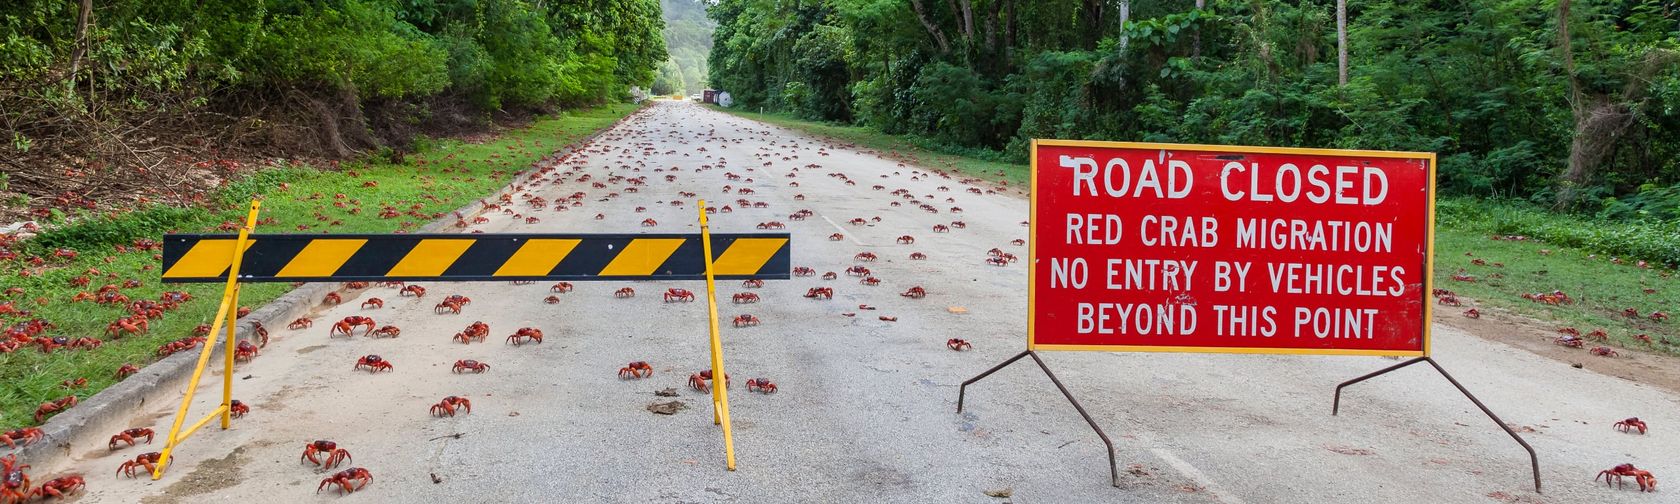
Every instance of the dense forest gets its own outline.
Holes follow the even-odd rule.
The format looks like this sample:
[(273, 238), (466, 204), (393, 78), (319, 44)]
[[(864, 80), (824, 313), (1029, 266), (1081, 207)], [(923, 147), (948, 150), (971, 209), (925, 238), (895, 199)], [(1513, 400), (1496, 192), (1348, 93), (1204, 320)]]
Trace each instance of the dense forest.
[(651, 86), (658, 66), (667, 59), (659, 0), (179, 0), (13, 0), (0, 7), (0, 170), (0, 194), (9, 193), (6, 207), (17, 208), (15, 198), (59, 197), (58, 206), (91, 206), (96, 199), (135, 192), (124, 187), (144, 182), (147, 174), (186, 163), (261, 156), (346, 158), (369, 152), (401, 153), (419, 133), (475, 131), (496, 118), (628, 98), (631, 86)]
[(722, 0), (708, 9), (717, 26), (710, 58), (710, 86), (730, 91), (739, 105), (918, 136), (943, 144), (1022, 160), (1031, 138), (1065, 138), (1432, 151), (1440, 154), (1439, 184), (1449, 194), (1525, 199), (1552, 206), (1675, 216), (1680, 207), (1680, 3), (1662, 0), (1300, 0), (1032, 0)]
[(707, 61), (712, 45), (712, 33), (715, 25), (706, 13), (707, 0), (662, 0), (665, 24), (664, 33), (669, 59), (661, 69), (652, 89), (655, 94), (697, 94), (705, 87), (707, 76)]

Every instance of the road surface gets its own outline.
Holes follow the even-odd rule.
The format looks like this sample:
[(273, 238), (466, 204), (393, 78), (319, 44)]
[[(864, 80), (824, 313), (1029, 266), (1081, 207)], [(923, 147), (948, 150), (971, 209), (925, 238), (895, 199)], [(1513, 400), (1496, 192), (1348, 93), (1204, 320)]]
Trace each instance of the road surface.
[[(875, 252), (881, 260), (867, 265), (883, 283), (870, 288), (847, 276), (766, 282), (759, 305), (730, 305), (727, 296), (745, 290), (736, 282), (720, 282), (721, 315), (756, 314), (762, 326), (723, 329), (727, 366), (736, 383), (763, 376), (780, 385), (774, 396), (731, 389), (739, 471), (724, 470), (722, 439), (705, 396), (685, 387), (686, 377), (708, 364), (705, 303), (662, 303), (658, 294), (670, 286), (703, 292), (703, 282), (584, 283), (547, 305), (548, 284), (431, 283), (423, 300), (378, 287), (352, 293), (341, 306), (319, 308), (313, 330), (278, 330), (260, 358), (237, 369), (236, 395), (254, 408), (228, 432), (207, 428), (179, 450), (173, 468), (161, 482), (112, 476), (120, 462), (164, 443), (107, 453), (103, 446), (38, 477), (73, 471), (87, 474), (86, 502), (845, 502), (1038, 503), (1675, 502), (1672, 489), (1654, 495), (1593, 485), (1596, 472), (1627, 461), (1670, 478), (1680, 447), (1680, 408), (1675, 396), (1438, 326), (1433, 347), (1440, 362), (1524, 435), (1540, 453), (1546, 494), (1533, 493), (1526, 453), (1442, 378), (1420, 365), (1349, 388), (1340, 416), (1329, 415), (1334, 384), (1396, 362), (1382, 358), (1172, 354), (1048, 353), (1045, 360), (1116, 440), (1122, 485), (1111, 487), (1102, 444), (1044, 376), (1026, 360), (969, 388), (967, 413), (955, 413), (958, 384), (1024, 348), (1026, 265), (986, 265), (986, 251), (994, 246), (1024, 257), (1028, 200), (1012, 188), (976, 195), (958, 177), (944, 178), (860, 149), (832, 144), (686, 103), (661, 102), (599, 138), (588, 150), (561, 163), (543, 183), (525, 191), (552, 201), (583, 190), (585, 205), (565, 212), (541, 211), (536, 225), (493, 211), (484, 232), (698, 232), (691, 193), (736, 210), (712, 216), (717, 232), (752, 232), (757, 222), (788, 222), (795, 265), (841, 273), (857, 252)], [(298, 460), (306, 442), (333, 439), (374, 475), (373, 483), (351, 496), (315, 491), (326, 473)], [(329, 338), (327, 326), (346, 315), (367, 315), (404, 329), (397, 339)], [(581, 177), (649, 176), (638, 193), (575, 182)], [(471, 398), (472, 413), (439, 419), (427, 407), (449, 394)], [(449, 338), (476, 319), (491, 325), (489, 343), (464, 345)], [(689, 408), (666, 417), (645, 409), (667, 387)], [(379, 354), (395, 364), (395, 372), (375, 374), (350, 370), (363, 354)], [(475, 300), (459, 315), (435, 315), (430, 306), (449, 293)], [(160, 404), (133, 424), (165, 431), (175, 404)], [(1617, 433), (1610, 423), (1628, 416), (1644, 417), (1655, 430), (1644, 436)], [(649, 361), (657, 373), (641, 381), (620, 380), (615, 372), (629, 361)], [(544, 330), (545, 343), (515, 347), (502, 340), (520, 326)], [(484, 374), (451, 374), (456, 359), (477, 359), (493, 366)], [(837, 290), (832, 301), (803, 299), (806, 288), (827, 285)], [(194, 412), (207, 411), (221, 380), (211, 377)], [(973, 351), (953, 352), (944, 343), (955, 336), (973, 342)], [(963, 220), (968, 227), (936, 235), (930, 227)], [(897, 294), (919, 284), (930, 293), (923, 300)], [(634, 299), (615, 299), (610, 293), (628, 285), (639, 291)], [(385, 309), (359, 309), (368, 296), (386, 300)], [(810, 220), (788, 221), (798, 208), (816, 212)], [(736, 206), (738, 198), (767, 204), (761, 209)], [(847, 220), (878, 217), (880, 222), (856, 227)], [(724, 186), (751, 188), (753, 194), (724, 193)], [(906, 188), (914, 201), (889, 193)], [(908, 233), (915, 245), (894, 243)]]

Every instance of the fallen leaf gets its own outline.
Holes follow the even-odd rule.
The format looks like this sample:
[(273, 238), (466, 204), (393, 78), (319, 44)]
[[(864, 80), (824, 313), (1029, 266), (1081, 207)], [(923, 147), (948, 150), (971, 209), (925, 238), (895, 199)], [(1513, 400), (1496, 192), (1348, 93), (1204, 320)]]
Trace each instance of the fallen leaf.
[(679, 396), (675, 388), (666, 388), (655, 392), (654, 395), (661, 397), (674, 397)]
[(894, 316), (881, 316), (877, 318), (882, 321), (893, 322), (897, 322), (898, 318)]
[(969, 312), (965, 307), (957, 306), (950, 306), (946, 309), (949, 313), (958, 314), (963, 314)]
[(507, 416), (512, 417), (516, 417), (520, 415), (520, 413), (516, 411), (511, 411), (513, 412), (509, 412)]
[(1002, 489), (992, 490), (987, 490), (984, 492), (987, 496), (999, 498), (1007, 498), (1012, 496), (1013, 491), (1009, 486)]
[(430, 473), (430, 476), (434, 484), (440, 484), (442, 481), (442, 479), (434, 473)]
[(679, 401), (662, 402), (657, 402), (651, 403), (647, 406), (647, 410), (654, 413), (664, 415), (673, 415), (679, 410), (686, 409), (686, 405)]

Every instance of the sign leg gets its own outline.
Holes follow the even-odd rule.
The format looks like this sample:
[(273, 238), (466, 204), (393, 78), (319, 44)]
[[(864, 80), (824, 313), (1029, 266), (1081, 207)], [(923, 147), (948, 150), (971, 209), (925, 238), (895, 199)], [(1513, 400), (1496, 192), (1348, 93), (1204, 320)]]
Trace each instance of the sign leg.
[(1337, 386), (1333, 403), (1333, 416), (1337, 413), (1339, 406), (1339, 400), (1342, 388), (1419, 362), (1427, 362), (1485, 414), (1498, 425), (1528, 452), (1530, 457), (1535, 489), (1536, 493), (1542, 493), (1542, 486), (1537, 454), (1530, 444), (1511, 428), (1435, 361), (1429, 357), (1418, 357), (1342, 383)]
[(977, 376), (966, 381), (959, 387), (959, 396), (958, 413), (962, 413), (964, 394), (967, 386), (984, 378), (997, 371), (1010, 365), (1024, 357), (1031, 356), (1045, 374), (1060, 391), (1103, 441), (1107, 449), (1111, 472), (1111, 484), (1116, 487), (1120, 486), (1118, 475), (1116, 456), (1116, 451), (1110, 438), (1088, 413), (1066, 387), (1059, 380), (1035, 352), (1027, 350), (991, 368)]

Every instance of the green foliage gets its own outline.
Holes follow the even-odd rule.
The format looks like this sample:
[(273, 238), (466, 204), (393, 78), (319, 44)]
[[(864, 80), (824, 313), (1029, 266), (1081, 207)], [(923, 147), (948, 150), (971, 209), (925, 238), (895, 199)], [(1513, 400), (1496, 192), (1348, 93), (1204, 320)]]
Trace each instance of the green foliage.
[[(1021, 161), (1032, 138), (1071, 138), (1428, 151), (1440, 153), (1440, 187), (1448, 194), (1508, 197), (1551, 203), (1567, 167), (1579, 126), (1558, 42), (1556, 3), (1518, 0), (1376, 0), (1349, 3), (1349, 80), (1338, 82), (1334, 0), (1209, 0), (1199, 11), (1192, 0), (1105, 2), (998, 0), (817, 0), (798, 2), (721, 0), (708, 10), (717, 25), (710, 58), (710, 85), (731, 92), (739, 104), (818, 119), (864, 124), (888, 133), (910, 133), (961, 147), (997, 150)], [(1585, 106), (1598, 102), (1627, 117), (1627, 128), (1611, 136), (1603, 169), (1587, 174), (1583, 195), (1624, 195), (1650, 183), (1673, 185), (1680, 180), (1680, 10), (1671, 1), (1612, 0), (1574, 3), (1568, 24)], [(1128, 22), (1118, 22), (1120, 4), (1132, 6)]]
[(418, 104), (433, 96), (465, 97), (485, 110), (603, 103), (627, 96), (630, 86), (648, 86), (667, 57), (660, 33), (663, 23), (658, 0), (586, 0), (550, 2), (527, 0), (147, 0), (96, 1), (85, 38), (77, 36), (79, 3), (60, 0), (21, 0), (0, 6), (0, 120), (11, 130), (0, 152), (32, 149), (32, 138), (60, 135), (61, 118), (93, 114), (89, 101), (97, 101), (100, 119), (175, 107), (177, 113), (202, 106), (216, 98), (259, 92), (297, 93), (323, 101), (410, 101)]

